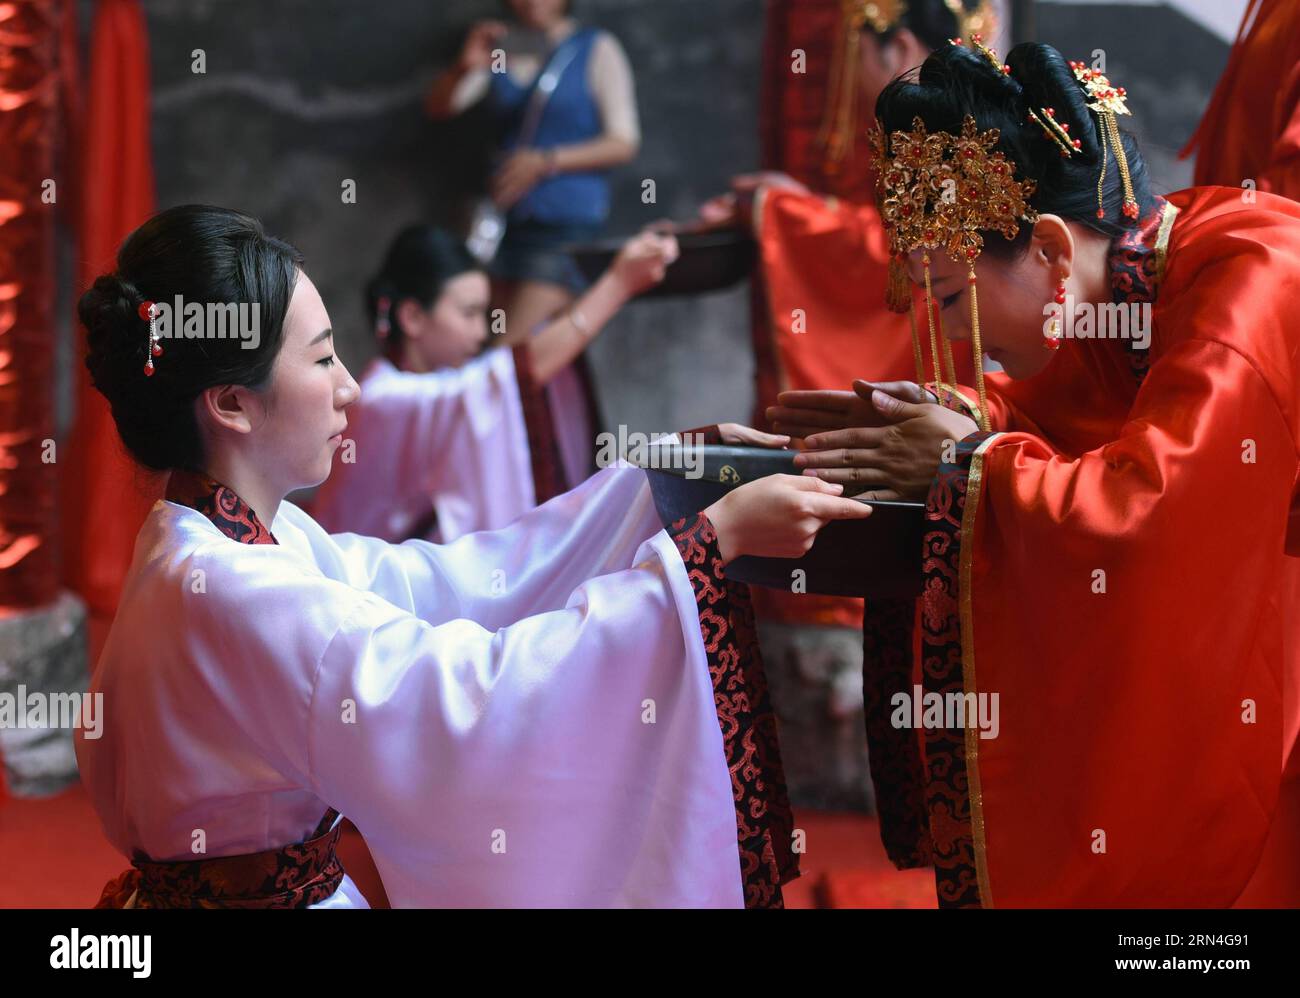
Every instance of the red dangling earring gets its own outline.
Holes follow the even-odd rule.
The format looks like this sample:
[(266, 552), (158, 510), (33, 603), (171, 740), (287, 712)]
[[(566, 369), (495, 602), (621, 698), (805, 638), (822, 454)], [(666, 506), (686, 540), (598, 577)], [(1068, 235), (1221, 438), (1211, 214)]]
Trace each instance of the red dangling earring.
[(1059, 307), (1055, 311), (1048, 331), (1044, 336), (1044, 347), (1053, 352), (1060, 348), (1062, 335), (1061, 317), (1066, 299), (1066, 291), (1065, 282), (1063, 277), (1058, 283), (1055, 295), (1055, 302)]
[(163, 351), (158, 342), (159, 338), (156, 326), (156, 319), (159, 313), (159, 308), (154, 302), (146, 300), (140, 304), (137, 311), (140, 318), (149, 322), (149, 348), (147, 360), (143, 370), (146, 376), (152, 376), (155, 370), (153, 358), (162, 355)]

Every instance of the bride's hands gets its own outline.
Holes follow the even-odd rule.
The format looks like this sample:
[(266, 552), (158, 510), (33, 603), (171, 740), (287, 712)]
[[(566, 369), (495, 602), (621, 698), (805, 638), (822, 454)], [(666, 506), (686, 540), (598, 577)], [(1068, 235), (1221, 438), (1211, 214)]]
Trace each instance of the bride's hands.
[[(870, 500), (918, 499), (927, 496), (945, 448), (979, 429), (971, 418), (930, 402), (906, 401), (860, 381), (854, 384), (860, 400), (870, 405), (877, 424), (866, 423), (854, 410), (859, 425), (810, 433), (803, 439), (807, 450), (795, 456), (795, 464), (820, 480), (844, 484), (850, 492), (862, 492), (861, 497)], [(919, 389), (911, 395), (917, 399), (928, 397)]]
[(704, 511), (714, 526), (724, 564), (742, 555), (782, 558), (798, 558), (808, 551), (821, 527), (832, 520), (865, 518), (871, 514), (871, 508), (859, 501), (842, 497), (843, 486), (807, 476), (771, 475), (746, 483), (728, 493)]
[(778, 404), (767, 408), (766, 415), (776, 431), (798, 438), (805, 438), (823, 431), (863, 426), (882, 426), (885, 421), (870, 400), (871, 390), (876, 389), (902, 401), (916, 404), (937, 401), (931, 393), (910, 381), (884, 382), (875, 383), (858, 380), (854, 382), (855, 391), (829, 390), (805, 390), (781, 392), (778, 396)]

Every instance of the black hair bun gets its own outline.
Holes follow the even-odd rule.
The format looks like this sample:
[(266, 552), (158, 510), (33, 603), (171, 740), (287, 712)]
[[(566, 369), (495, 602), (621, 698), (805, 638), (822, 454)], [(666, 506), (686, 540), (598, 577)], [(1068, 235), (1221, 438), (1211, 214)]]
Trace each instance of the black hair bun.
[[(1078, 153), (1082, 162), (1096, 162), (1101, 152), (1097, 120), (1087, 106), (1086, 95), (1064, 57), (1053, 47), (1039, 43), (1024, 43), (1012, 48), (1006, 60), (1008, 74), (972, 45), (949, 44), (935, 51), (922, 69), (920, 84), (945, 90), (961, 106), (988, 109), (997, 120), (980, 122), (981, 127), (999, 127), (1014, 147), (1040, 140), (1051, 143), (1039, 126), (1028, 119), (1028, 113), (1051, 107), (1056, 121), (1066, 126), (1071, 138), (1082, 142)], [(977, 120), (989, 116), (976, 113)]]
[(1001, 72), (1001, 65), (995, 66), (992, 61), (971, 43), (956, 44), (948, 43), (933, 52), (931, 57), (944, 66), (961, 88), (992, 104), (1019, 105), (1023, 98), (1022, 85), (1014, 75)]
[(85, 361), (95, 387), (113, 402), (113, 393), (130, 382), (128, 367), (140, 375), (147, 358), (147, 324), (139, 318), (138, 309), (143, 298), (133, 284), (114, 273), (99, 276), (78, 302), (78, 314), (87, 331), (88, 352)]
[(78, 301), (78, 314), (87, 331), (87, 352), (85, 361), (93, 386), (107, 398), (122, 441), (140, 462), (152, 470), (165, 470), (176, 466), (178, 455), (169, 445), (169, 434), (157, 431), (174, 418), (171, 408), (176, 400), (163, 383), (165, 377), (148, 378), (143, 370), (149, 355), (148, 323), (139, 316), (139, 306), (145, 299), (130, 281), (114, 273), (100, 276)]

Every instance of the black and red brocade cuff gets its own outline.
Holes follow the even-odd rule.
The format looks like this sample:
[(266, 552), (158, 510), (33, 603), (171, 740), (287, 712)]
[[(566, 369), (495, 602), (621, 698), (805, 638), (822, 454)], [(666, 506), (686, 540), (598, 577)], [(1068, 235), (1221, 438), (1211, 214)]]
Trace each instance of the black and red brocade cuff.
[(898, 728), (893, 719), (893, 697), (900, 691), (912, 691), (915, 681), (912, 664), (914, 625), (919, 618), (922, 630), (920, 676), (925, 692), (942, 698), (965, 695), (960, 607), (962, 529), (974, 455), (994, 433), (978, 429), (959, 441), (952, 462), (941, 462), (927, 499), (926, 524), (921, 554), (924, 584), (919, 615), (912, 600), (871, 600), (864, 616), (864, 693), (869, 763), (876, 790), (881, 838), (890, 860), (900, 869), (933, 864), (940, 907), (982, 905), (975, 860), (964, 730)]
[(703, 512), (675, 521), (669, 529), (692, 583), (733, 792), (742, 887), (746, 907), (783, 907), (781, 885), (799, 876), (798, 856), (793, 849), (793, 819), (788, 799), (776, 730), (747, 586), (725, 578), (715, 527)]
[(681, 518), (670, 525), (669, 532), (681, 556), (694, 585), (696, 581), (693, 566), (708, 566), (707, 571), (719, 581), (725, 578), (724, 568), (715, 527), (704, 512), (698, 512), (694, 516)]

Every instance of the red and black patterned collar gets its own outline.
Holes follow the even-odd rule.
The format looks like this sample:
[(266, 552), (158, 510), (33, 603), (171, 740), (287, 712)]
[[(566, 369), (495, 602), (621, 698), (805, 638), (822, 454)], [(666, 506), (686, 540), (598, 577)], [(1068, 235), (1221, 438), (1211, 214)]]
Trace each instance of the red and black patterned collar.
[(257, 544), (278, 544), (270, 531), (260, 520), (252, 508), (231, 489), (206, 474), (184, 470), (176, 470), (170, 473), (165, 498), (169, 501), (192, 508), (203, 514), (227, 537), (240, 543)]
[[(1165, 198), (1156, 195), (1136, 226), (1115, 239), (1108, 259), (1113, 301), (1117, 304), (1154, 304), (1163, 278), (1169, 231), (1176, 211)], [(1141, 382), (1149, 366), (1149, 349), (1137, 348), (1135, 339), (1123, 340), (1136, 379)]]
[(1127, 230), (1113, 241), (1109, 261), (1113, 299), (1114, 303), (1155, 303), (1163, 268), (1162, 248), (1159, 244), (1167, 203), (1163, 197), (1155, 196), (1148, 211), (1134, 228)]

